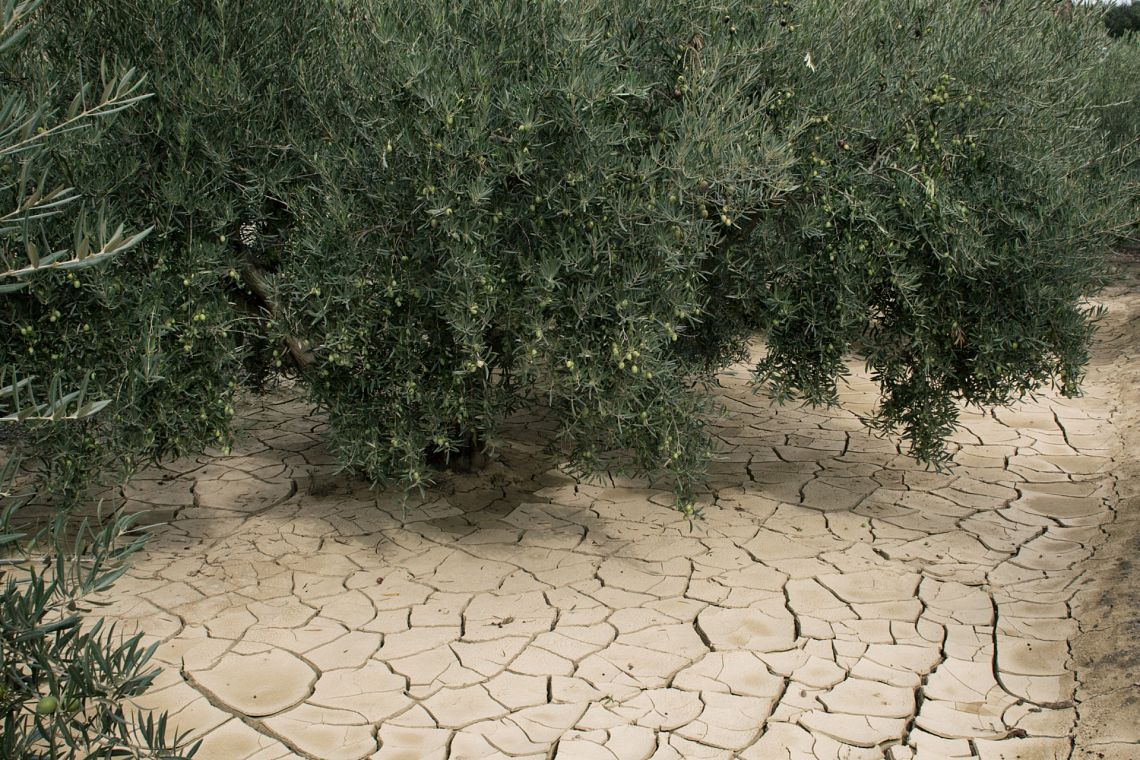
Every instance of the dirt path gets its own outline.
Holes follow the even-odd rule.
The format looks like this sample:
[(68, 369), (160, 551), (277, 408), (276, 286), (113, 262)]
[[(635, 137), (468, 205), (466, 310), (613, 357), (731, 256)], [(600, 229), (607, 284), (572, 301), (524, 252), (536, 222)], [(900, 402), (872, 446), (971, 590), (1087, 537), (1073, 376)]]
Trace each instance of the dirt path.
[(1107, 536), (1085, 567), (1084, 584), (1071, 603), (1081, 631), (1072, 642), (1072, 656), (1078, 679), (1078, 715), (1074, 760), (1133, 760), (1140, 757), (1140, 255), (1120, 259), (1120, 282), (1106, 294), (1118, 309), (1098, 342), (1097, 359), (1116, 391), (1117, 405), (1113, 420), (1121, 445), (1112, 469), (1116, 477), (1114, 522), (1107, 529)]
[(717, 429), (726, 455), (714, 468), (715, 493), (703, 522), (692, 526), (664, 507), (668, 494), (637, 482), (579, 485), (536, 455), (546, 433), (539, 419), (518, 420), (499, 461), (479, 476), (452, 476), (425, 503), (407, 504), (336, 475), (319, 441), (320, 421), (286, 398), (249, 410), (244, 442), (232, 455), (180, 463), (137, 480), (124, 494), (131, 505), (157, 507), (170, 519), (114, 593), (110, 612), (164, 641), (157, 655), (168, 667), (143, 705), (172, 709), (176, 723), (206, 737), (202, 760), (546, 758), (565, 760), (960, 758), (1139, 758), (1137, 575), (1132, 564), (1140, 546), (1140, 416), (1140, 292), (1134, 267), (1128, 283), (1106, 294), (1112, 310), (1090, 368), (1087, 397), (1072, 401), (1047, 396), (1010, 410), (968, 415), (951, 473), (925, 473), (887, 441), (870, 436), (853, 416), (875, 401), (872, 383), (857, 372), (839, 410), (772, 409), (749, 394), (744, 371), (724, 375), (724, 399), (734, 416)]

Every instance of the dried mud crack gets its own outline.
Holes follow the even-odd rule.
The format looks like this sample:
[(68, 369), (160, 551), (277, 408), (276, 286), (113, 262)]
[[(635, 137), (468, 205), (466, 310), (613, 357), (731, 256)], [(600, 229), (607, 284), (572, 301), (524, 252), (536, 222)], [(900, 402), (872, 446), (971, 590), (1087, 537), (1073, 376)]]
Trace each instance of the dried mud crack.
[(244, 436), (231, 454), (177, 462), (143, 474), (116, 496), (131, 509), (157, 509), (170, 518), (108, 599), (103, 612), (161, 642), (155, 657), (167, 668), (139, 706), (169, 709), (176, 724), (204, 739), (203, 760), (507, 758), (717, 759), (1140, 758), (1140, 610), (1134, 564), (1140, 550), (1140, 305), (1137, 266), (1122, 260), (1122, 281), (1103, 296), (1110, 308), (1095, 348), (1083, 398), (1068, 400), (1045, 394), (1009, 409), (966, 413), (949, 472), (927, 472), (857, 422), (877, 398), (869, 378), (855, 367), (840, 410), (768, 408), (751, 395), (743, 366), (722, 374), (719, 391), (735, 414), (713, 426), (725, 454), (713, 473), (706, 519), (694, 526), (667, 508), (669, 493), (645, 482), (612, 478), (605, 485), (580, 483), (537, 457), (550, 431), (542, 417), (520, 417), (507, 429), (500, 459), (478, 474), (449, 473), (427, 499), (412, 504), (339, 474), (321, 443), (322, 420), (286, 395), (262, 400), (243, 411)]

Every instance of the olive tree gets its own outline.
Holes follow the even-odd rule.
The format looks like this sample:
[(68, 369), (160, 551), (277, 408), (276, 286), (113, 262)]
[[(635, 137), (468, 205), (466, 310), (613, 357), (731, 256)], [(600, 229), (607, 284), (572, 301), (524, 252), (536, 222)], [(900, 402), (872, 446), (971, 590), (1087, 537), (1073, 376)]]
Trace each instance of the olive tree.
[(155, 231), (105, 279), (58, 279), (17, 306), (20, 319), (63, 311), (47, 337), (6, 336), (0, 350), (20, 357), (48, 341), (119, 399), (93, 424), (52, 443), (68, 455), (142, 459), (227, 443), (235, 393), (286, 373), (329, 415), (329, 445), (343, 463), (376, 481), (419, 487), (431, 480), (431, 463), (492, 449), (504, 418), (523, 405), (542, 405), (559, 423), (553, 446), (586, 473), (609, 469), (667, 475), (687, 513), (713, 448), (703, 425), (716, 406), (703, 386), (758, 334), (768, 341), (756, 386), (778, 397), (833, 404), (850, 355), (864, 358), (883, 390), (871, 426), (902, 434), (916, 458), (939, 463), (962, 404), (1003, 404), (1048, 383), (1076, 394), (1097, 314), (1087, 301), (1101, 282), (1100, 258), (1136, 195), (1097, 128), (1088, 85), (1100, 64), (1103, 32), (1092, 15), (1057, 14), (1051, 2), (957, 0), (649, 3), (644, 0), (499, 0), (482, 3), (376, 0), (210, 1), (116, 0), (95, 11), (77, 0), (56, 0), (46, 8), (42, 46), (49, 61), (78, 48), (78, 72), (96, 72), (105, 53), (145, 69), (155, 98), (118, 121), (119, 143), (65, 154), (78, 185), (112, 209)]

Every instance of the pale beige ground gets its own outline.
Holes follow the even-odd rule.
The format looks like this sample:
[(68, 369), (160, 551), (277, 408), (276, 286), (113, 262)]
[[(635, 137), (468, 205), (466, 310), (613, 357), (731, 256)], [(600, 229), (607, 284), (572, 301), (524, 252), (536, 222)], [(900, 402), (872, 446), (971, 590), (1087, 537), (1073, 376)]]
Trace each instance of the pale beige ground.
[(1140, 546), (1140, 487), (1135, 459), (1140, 299), (1133, 284), (1106, 294), (1112, 308), (1093, 359), (1084, 399), (1045, 398), (991, 414), (970, 413), (955, 440), (957, 466), (945, 475), (922, 471), (889, 441), (870, 436), (853, 416), (875, 400), (871, 383), (857, 372), (839, 410), (774, 409), (749, 393), (743, 371), (723, 376), (723, 398), (734, 416), (716, 429), (726, 453), (714, 469), (715, 492), (703, 522), (691, 525), (666, 507), (668, 494), (634, 483), (577, 484), (536, 453), (545, 435), (539, 419), (519, 420), (497, 462), (479, 476), (448, 476), (426, 503), (407, 503), (336, 475), (320, 442), (321, 421), (283, 396), (248, 411), (242, 443), (233, 454), (180, 463), (138, 479), (124, 493), (132, 507), (154, 505), (168, 521), (114, 592), (107, 612), (163, 640), (156, 657), (168, 667), (141, 706), (171, 709), (178, 725), (205, 737), (201, 760), (547, 758), (560, 760), (922, 758), (1140, 758), (1140, 702), (1135, 555)]

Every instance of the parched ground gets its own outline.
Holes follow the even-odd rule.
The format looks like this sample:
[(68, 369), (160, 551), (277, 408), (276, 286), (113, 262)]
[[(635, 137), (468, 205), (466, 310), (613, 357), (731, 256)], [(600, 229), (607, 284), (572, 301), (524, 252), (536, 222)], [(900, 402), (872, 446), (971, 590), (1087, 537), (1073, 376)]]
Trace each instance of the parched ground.
[(703, 521), (692, 525), (667, 508), (669, 494), (632, 481), (579, 484), (537, 454), (545, 433), (540, 419), (520, 419), (498, 461), (478, 476), (448, 476), (426, 502), (407, 503), (335, 474), (320, 441), (321, 422), (296, 401), (278, 397), (248, 411), (242, 445), (230, 455), (177, 463), (137, 480), (123, 492), (131, 507), (152, 506), (167, 521), (114, 592), (107, 612), (164, 641), (156, 656), (167, 668), (140, 706), (169, 709), (180, 726), (204, 737), (202, 760), (548, 758), (563, 760), (974, 758), (985, 759), (1140, 758), (1140, 465), (1140, 297), (1135, 266), (1122, 264), (1124, 281), (1105, 295), (1111, 311), (1100, 335), (1083, 399), (1067, 400), (1048, 395), (1012, 409), (967, 414), (951, 472), (929, 473), (862, 428), (853, 413), (870, 409), (875, 388), (857, 372), (839, 411), (775, 408), (749, 393), (744, 370), (723, 375), (723, 398), (734, 416), (716, 429), (726, 454), (714, 468), (715, 495)]
[(1116, 394), (1112, 423), (1121, 445), (1110, 468), (1113, 484), (1113, 523), (1103, 526), (1105, 534), (1091, 559), (1080, 566), (1083, 576), (1070, 604), (1080, 630), (1071, 643), (1073, 667), (1078, 677), (1077, 701), (1079, 714), (1073, 760), (1118, 760), (1140, 758), (1140, 249), (1127, 261), (1121, 260), (1121, 280), (1108, 299), (1117, 312), (1099, 340), (1094, 370)]

